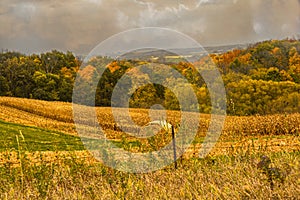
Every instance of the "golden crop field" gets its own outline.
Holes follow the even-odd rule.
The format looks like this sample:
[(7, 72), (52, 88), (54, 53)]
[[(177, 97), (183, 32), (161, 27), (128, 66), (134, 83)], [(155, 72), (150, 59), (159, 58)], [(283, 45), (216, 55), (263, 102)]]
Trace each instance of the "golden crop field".
[[(183, 156), (179, 158), (177, 171), (172, 165), (150, 173), (138, 174), (121, 172), (106, 166), (94, 159), (88, 151), (78, 150), (47, 150), (42, 146), (50, 143), (51, 138), (67, 136), (66, 140), (74, 145), (79, 144), (71, 138), (77, 134), (73, 118), (72, 103), (50, 102), (36, 100), (4, 97), (0, 97), (0, 120), (8, 122), (1, 127), (10, 127), (5, 132), (15, 130), (16, 134), (13, 140), (17, 140), (17, 148), (7, 149), (0, 153), (0, 180), (3, 185), (0, 189), (0, 199), (297, 199), (300, 191), (299, 157), (300, 147), (300, 114), (288, 114), (264, 116), (227, 116), (221, 136), (209, 155), (203, 159), (197, 157), (210, 122), (210, 115), (200, 115), (200, 122), (193, 117), (193, 113), (189, 113), (189, 125), (194, 126), (199, 125), (198, 131), (194, 141), (187, 150)], [(170, 141), (171, 135), (160, 130), (157, 137), (152, 140), (144, 139), (137, 139), (124, 133), (121, 129), (129, 133), (139, 130), (150, 122), (149, 109), (130, 109), (130, 115), (135, 124), (118, 127), (115, 121), (110, 108), (96, 108), (98, 122), (105, 132), (107, 138), (119, 143), (124, 149), (132, 152), (151, 151), (150, 147), (161, 148), (165, 143)], [(180, 121), (181, 113), (177, 111), (167, 111), (167, 120), (176, 126)], [(37, 142), (31, 138), (32, 143), (28, 142), (32, 130), (32, 134), (42, 134), (41, 130), (47, 131), (44, 133), (50, 140)], [(271, 159), (270, 163), (260, 168), (263, 158)], [(118, 107), (117, 111), (120, 116), (125, 115), (125, 110)], [(36, 145), (43, 150), (36, 151), (30, 145)], [(43, 130), (26, 127), (22, 125), (41, 128)], [(23, 136), (22, 130), (26, 131), (27, 135)], [(83, 120), (83, 124), (90, 124)], [(115, 152), (114, 156), (118, 156), (118, 152)]]
[[(269, 150), (279, 151), (283, 149), (291, 151), (300, 150), (300, 143), (299, 139), (300, 129), (300, 114), (277, 114), (279, 115), (259, 116), (245, 116), (241, 117), (233, 116), (227, 116), (221, 136), (212, 153), (213, 154), (227, 152), (232, 146), (239, 147), (246, 147), (250, 145), (257, 149), (261, 146), (268, 146)], [(11, 122), (59, 131), (69, 134), (76, 135), (76, 129), (73, 120), (73, 112), (71, 103), (57, 102), (49, 102), (37, 100), (5, 97), (0, 97), (0, 119)], [(130, 115), (135, 124), (126, 126), (118, 127), (112, 114), (111, 108), (104, 108), (100, 107), (96, 109), (99, 124), (105, 132), (107, 138), (114, 140), (120, 140), (126, 135), (122, 130), (129, 132), (134, 131), (146, 125), (150, 122), (149, 110), (145, 109), (130, 109)], [(204, 114), (200, 115), (200, 123), (191, 112), (188, 124), (195, 126), (199, 125), (198, 133), (196, 138), (203, 138), (206, 134), (210, 121), (210, 115)], [(180, 121), (181, 113), (178, 111), (167, 111), (167, 120), (176, 126)], [(124, 109), (118, 108), (119, 115), (126, 114)], [(199, 149), (202, 144), (196, 143), (193, 148)], [(130, 140), (135, 139), (132, 137), (128, 137)]]

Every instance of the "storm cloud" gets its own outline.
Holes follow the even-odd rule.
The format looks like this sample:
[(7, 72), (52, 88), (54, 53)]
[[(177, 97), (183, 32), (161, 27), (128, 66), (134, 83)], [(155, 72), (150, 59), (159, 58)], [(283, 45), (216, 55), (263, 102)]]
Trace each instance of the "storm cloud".
[(245, 43), (268, 39), (276, 39), (299, 36), (300, 30), (300, 5), (298, 0), (201, 0), (68, 0), (64, 1), (56, 0), (2, 0), (0, 4), (0, 47), (4, 49), (17, 50), (27, 53), (48, 51), (52, 49), (67, 50), (82, 54), (86, 54), (100, 42), (113, 35), (132, 28), (149, 27), (162, 27), (174, 29), (190, 36), (203, 45), (220, 45), (238, 43)]

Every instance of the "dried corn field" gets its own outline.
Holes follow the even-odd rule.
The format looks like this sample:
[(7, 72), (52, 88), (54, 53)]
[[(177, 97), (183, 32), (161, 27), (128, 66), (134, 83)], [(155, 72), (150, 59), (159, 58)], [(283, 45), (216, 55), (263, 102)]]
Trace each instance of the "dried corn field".
[[(254, 150), (266, 145), (270, 151), (293, 151), (300, 150), (300, 141), (299, 137), (300, 131), (300, 114), (283, 114), (281, 115), (257, 116), (245, 116), (241, 117), (233, 116), (227, 116), (221, 136), (211, 154), (222, 154), (232, 152), (232, 147), (247, 149), (251, 146)], [(67, 134), (76, 135), (76, 129), (73, 120), (72, 104), (60, 102), (49, 102), (37, 100), (24, 99), (5, 97), (0, 97), (0, 119), (10, 122), (39, 127), (62, 132)], [(128, 133), (139, 131), (140, 127), (147, 125), (150, 121), (149, 110), (145, 109), (130, 109), (130, 115), (135, 124), (118, 126), (114, 119), (110, 108), (96, 108), (97, 115), (99, 124), (105, 132), (107, 138), (116, 141), (120, 141), (126, 137), (128, 141), (132, 142), (137, 141), (133, 136), (129, 136), (123, 132), (125, 131)], [(207, 130), (210, 124), (210, 115), (204, 114), (200, 116), (200, 122), (191, 112), (188, 124), (191, 126), (199, 126), (195, 141), (188, 151), (195, 155), (200, 147)], [(167, 111), (167, 120), (173, 124), (179, 124), (181, 115), (180, 111)], [(125, 109), (118, 108), (118, 116), (126, 115)], [(141, 139), (137, 142), (142, 143), (147, 140)], [(131, 151), (137, 151), (138, 149)]]

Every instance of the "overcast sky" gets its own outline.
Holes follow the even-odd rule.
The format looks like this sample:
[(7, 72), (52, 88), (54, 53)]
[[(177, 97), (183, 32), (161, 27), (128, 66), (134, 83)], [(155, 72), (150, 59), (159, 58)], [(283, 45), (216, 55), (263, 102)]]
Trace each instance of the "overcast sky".
[(246, 43), (268, 39), (276, 39), (299, 36), (300, 30), (300, 0), (63, 0), (0, 0), (0, 47), (4, 49), (15, 50), (27, 53), (38, 53), (55, 49), (65, 51), (69, 50), (78, 54), (87, 54), (100, 42), (113, 35), (132, 28), (145, 27), (162, 27), (174, 29), (190, 36), (204, 46), (240, 43)]

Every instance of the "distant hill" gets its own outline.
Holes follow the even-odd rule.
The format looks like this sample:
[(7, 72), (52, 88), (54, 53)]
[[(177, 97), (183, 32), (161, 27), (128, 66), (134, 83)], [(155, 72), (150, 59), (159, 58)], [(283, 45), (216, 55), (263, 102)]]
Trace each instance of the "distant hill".
[(211, 46), (200, 48), (194, 48), (174, 49), (159, 50), (155, 49), (144, 49), (138, 50), (131, 52), (125, 53), (121, 56), (117, 58), (120, 59), (131, 59), (148, 60), (155, 57), (160, 58), (170, 56), (180, 56), (184, 58), (185, 57), (200, 57), (204, 55), (215, 53), (215, 54), (219, 54), (224, 53), (230, 51), (234, 49), (245, 49), (250, 45), (248, 44), (236, 44), (232, 45), (215, 46)]

